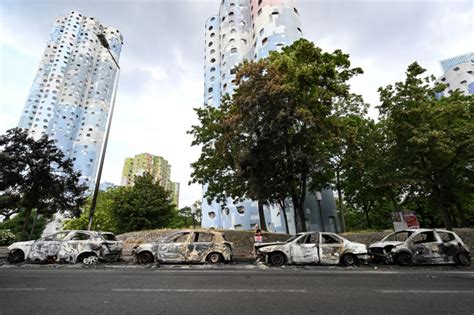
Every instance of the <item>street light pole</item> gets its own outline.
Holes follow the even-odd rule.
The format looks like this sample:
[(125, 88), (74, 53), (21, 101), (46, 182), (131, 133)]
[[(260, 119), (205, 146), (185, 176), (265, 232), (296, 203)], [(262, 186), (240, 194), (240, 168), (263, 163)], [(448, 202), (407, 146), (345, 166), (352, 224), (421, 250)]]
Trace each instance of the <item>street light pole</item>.
[(120, 71), (120, 67), (114, 57), (110, 50), (110, 47), (108, 42), (104, 35), (105, 34), (96, 34), (102, 46), (106, 48), (117, 68), (117, 71), (114, 82), (113, 93), (111, 102), (110, 113), (107, 120), (106, 126), (106, 130), (104, 140), (102, 144), (100, 158), (93, 195), (91, 205), (88, 224), (88, 230), (90, 230), (92, 226), (97, 200), (100, 185), (100, 181), (107, 147), (110, 130), (114, 111), (116, 94), (117, 90), (118, 82)]
[(316, 192), (316, 195), (315, 195), (319, 208), (320, 219), (322, 227), (322, 231), (325, 232), (324, 219), (323, 217), (321, 204), (322, 196), (320, 192)]

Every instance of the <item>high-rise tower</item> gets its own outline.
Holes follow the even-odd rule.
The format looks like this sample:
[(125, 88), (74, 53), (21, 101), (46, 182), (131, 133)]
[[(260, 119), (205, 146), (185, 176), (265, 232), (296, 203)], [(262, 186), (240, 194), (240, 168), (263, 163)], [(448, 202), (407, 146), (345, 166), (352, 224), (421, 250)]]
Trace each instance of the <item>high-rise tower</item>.
[(450, 95), (453, 91), (458, 90), (466, 94), (474, 94), (474, 53), (470, 53), (447, 59), (440, 62), (442, 67), (445, 72), (436, 82), (442, 83), (448, 85), (445, 91), (437, 94), (437, 98), (443, 95)]
[(54, 25), (18, 125), (21, 128), (27, 129), (33, 137), (38, 138), (43, 134), (47, 134), (65, 154), (65, 156), (73, 160), (75, 170), (82, 172), (81, 181), (90, 187), (93, 187), (109, 112), (117, 69), (112, 57), (99, 41), (97, 34), (103, 34), (110, 46), (110, 51), (114, 58), (118, 61), (123, 41), (123, 37), (117, 29), (103, 26), (98, 20), (92, 17), (86, 17), (77, 12), (72, 11), (68, 16), (57, 18)]
[[(268, 56), (271, 50), (277, 51), (302, 37), (302, 33), (299, 13), (292, 0), (222, 0), (218, 15), (212, 16), (205, 22), (205, 30), (204, 103), (210, 106), (219, 107), (221, 96), (227, 94), (232, 95), (235, 88), (235, 66), (245, 60), (257, 60)], [(213, 202), (209, 205), (205, 199), (202, 204), (202, 226), (211, 227), (237, 229), (248, 229), (259, 223), (258, 206), (256, 201), (248, 200), (241, 203), (234, 203), (229, 199), (226, 206)], [(286, 229), (283, 218), (278, 208), (270, 206), (264, 206), (266, 220), (270, 230), (284, 232)], [(332, 191), (323, 191), (323, 207), (327, 208), (325, 219), (327, 226), (335, 226), (331, 230), (335, 231), (336, 222), (335, 215), (335, 205)], [(311, 212), (316, 206), (315, 195), (308, 193), (308, 197), (305, 203), (310, 229), (315, 226), (312, 221), (314, 216)], [(293, 211), (290, 205), (287, 209), (290, 232), (294, 232)], [(203, 195), (207, 187), (203, 186)]]
[(148, 153), (137, 154), (134, 158), (126, 158), (123, 167), (121, 185), (124, 186), (133, 186), (135, 176), (141, 176), (147, 173), (151, 175), (156, 183), (163, 187), (166, 191), (170, 192), (174, 203), (178, 206), (179, 194), (179, 183), (172, 182), (170, 179), (171, 173), (171, 166), (168, 161), (161, 157), (152, 155)]

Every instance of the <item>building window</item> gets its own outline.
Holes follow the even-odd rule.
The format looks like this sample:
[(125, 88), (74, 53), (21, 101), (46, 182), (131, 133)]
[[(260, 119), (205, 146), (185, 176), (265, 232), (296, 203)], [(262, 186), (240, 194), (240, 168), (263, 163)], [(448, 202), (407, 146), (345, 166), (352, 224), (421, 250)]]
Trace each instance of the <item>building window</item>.
[(266, 36), (262, 41), (262, 45), (263, 45), (267, 44), (268, 40), (268, 39)]
[(232, 47), (230, 52), (233, 53), (237, 53), (237, 48), (234, 47), (233, 49)]
[(264, 30), (264, 28), (262, 28), (259, 33), (261, 37), (262, 34), (263, 36)]
[(295, 8), (294, 7), (294, 12), (297, 14), (299, 14), (297, 9)]

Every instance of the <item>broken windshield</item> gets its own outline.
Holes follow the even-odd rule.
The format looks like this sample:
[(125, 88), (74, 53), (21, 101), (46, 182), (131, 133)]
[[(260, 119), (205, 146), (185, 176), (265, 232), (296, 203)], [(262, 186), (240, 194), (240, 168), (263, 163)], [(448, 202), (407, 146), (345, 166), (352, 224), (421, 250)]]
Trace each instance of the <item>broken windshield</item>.
[(392, 234), (386, 237), (383, 241), (389, 241), (404, 242), (414, 233), (410, 231), (401, 231)]

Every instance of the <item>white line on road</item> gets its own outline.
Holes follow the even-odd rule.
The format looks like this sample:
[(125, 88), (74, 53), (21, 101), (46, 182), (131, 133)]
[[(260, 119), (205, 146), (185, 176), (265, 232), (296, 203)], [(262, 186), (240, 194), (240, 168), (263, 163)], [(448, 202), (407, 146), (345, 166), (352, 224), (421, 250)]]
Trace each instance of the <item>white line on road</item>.
[(194, 293), (203, 292), (208, 293), (206, 292), (215, 293), (307, 293), (308, 291), (304, 289), (303, 290), (289, 289), (287, 290), (283, 289), (277, 290), (279, 289), (157, 289), (139, 288), (135, 289), (131, 288), (124, 288), (122, 289), (111, 289), (112, 291), (119, 292), (189, 292)]
[(408, 293), (419, 294), (417, 293), (426, 294), (474, 294), (474, 290), (376, 290), (376, 292), (386, 294), (404, 293)]
[(46, 288), (0, 288), (0, 291), (42, 291), (46, 290)]

